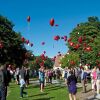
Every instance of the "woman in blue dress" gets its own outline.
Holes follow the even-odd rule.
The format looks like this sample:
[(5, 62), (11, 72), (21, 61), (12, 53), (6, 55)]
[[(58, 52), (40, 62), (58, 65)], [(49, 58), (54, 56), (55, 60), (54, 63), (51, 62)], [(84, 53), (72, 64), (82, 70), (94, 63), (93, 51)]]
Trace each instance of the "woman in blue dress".
[[(67, 80), (68, 89), (69, 93), (69, 99), (71, 100), (76, 100), (77, 86), (76, 88), (77, 79), (74, 74), (73, 71), (70, 71), (70, 75)], [(73, 99), (73, 98), (74, 98), (75, 99)]]
[(45, 75), (44, 68), (40, 68), (39, 71), (39, 75), (40, 87), (41, 92), (43, 92), (44, 83), (44, 79)]

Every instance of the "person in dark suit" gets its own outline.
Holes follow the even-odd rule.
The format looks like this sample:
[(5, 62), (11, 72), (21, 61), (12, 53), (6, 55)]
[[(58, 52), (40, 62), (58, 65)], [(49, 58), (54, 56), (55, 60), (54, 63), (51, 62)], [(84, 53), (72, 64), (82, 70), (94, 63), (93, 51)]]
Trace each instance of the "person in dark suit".
[(25, 76), (26, 88), (29, 84), (29, 68), (25, 68)]
[(0, 68), (0, 90), (1, 96), (1, 100), (6, 100), (7, 92), (7, 87), (9, 83), (8, 78), (9, 80), (9, 77), (6, 65), (2, 65)]

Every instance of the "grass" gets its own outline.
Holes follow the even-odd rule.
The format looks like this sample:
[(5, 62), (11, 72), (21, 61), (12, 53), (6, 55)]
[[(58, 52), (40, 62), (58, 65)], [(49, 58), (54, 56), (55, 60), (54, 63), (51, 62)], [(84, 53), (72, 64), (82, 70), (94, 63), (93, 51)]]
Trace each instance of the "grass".
[[(39, 85), (34, 84), (30, 84), (25, 90), (28, 94), (28, 97), (23, 96), (25, 97), (24, 98), (20, 98), (20, 86), (15, 84), (13, 81), (11, 84), (10, 82), (10, 85), (8, 89), (8, 93), (7, 100), (69, 100), (68, 91), (66, 87), (67, 86), (61, 86), (57, 84), (48, 84), (45, 88), (43, 93), (40, 92), (40, 90)], [(38, 79), (36, 78), (32, 79), (34, 78), (30, 79), (30, 83), (31, 81), (35, 81)], [(78, 88), (78, 92), (82, 91), (81, 90), (81, 88)], [(65, 81), (61, 80), (61, 82), (60, 80), (61, 84)]]
[(16, 84), (12, 83), (11, 84), (8, 90), (9, 90), (9, 94), (7, 98), (7, 100), (69, 100), (68, 96), (68, 92), (66, 88), (66, 87), (63, 86), (51, 85), (46, 86), (43, 93), (41, 93), (38, 85), (33, 86), (32, 84), (26, 89), (24, 90), (28, 93), (28, 97), (25, 97), (21, 99), (20, 96), (20, 89), (19, 85), (14, 85)]

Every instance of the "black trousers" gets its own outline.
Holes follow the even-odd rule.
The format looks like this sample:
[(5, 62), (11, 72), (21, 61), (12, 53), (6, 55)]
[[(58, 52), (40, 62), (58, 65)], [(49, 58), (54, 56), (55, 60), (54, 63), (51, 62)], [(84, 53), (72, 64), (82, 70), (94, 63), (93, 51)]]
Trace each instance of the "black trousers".
[(1, 86), (0, 88), (1, 96), (0, 100), (6, 100), (6, 95), (7, 91), (6, 93), (6, 87), (5, 86)]
[(23, 97), (23, 94), (27, 95), (27, 92), (24, 92), (24, 87), (20, 87), (20, 96)]
[(52, 76), (49, 76), (49, 83), (53, 84), (52, 83)]

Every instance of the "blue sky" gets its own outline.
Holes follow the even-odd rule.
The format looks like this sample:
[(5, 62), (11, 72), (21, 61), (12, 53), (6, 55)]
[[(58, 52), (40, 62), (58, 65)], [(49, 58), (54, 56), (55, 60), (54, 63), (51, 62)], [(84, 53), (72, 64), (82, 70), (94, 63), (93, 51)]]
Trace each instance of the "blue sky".
[[(27, 46), (26, 45), (27, 49), (32, 50), (35, 55), (39, 55), (40, 54), (44, 51), (46, 51), (46, 55), (47, 55), (50, 57), (56, 56), (59, 50), (62, 53), (66, 53), (68, 49), (64, 41), (61, 40), (59, 41), (58, 42), (53, 40), (54, 35), (58, 35), (62, 36), (67, 35), (69, 38), (69, 34), (72, 30), (78, 23), (87, 21), (87, 17), (90, 16), (100, 16), (100, 0), (0, 0), (0, 14), (7, 17), (9, 19), (15, 24), (14, 29), (15, 31), (20, 32), (22, 33), (20, 34), (31, 41), (34, 45), (33, 47)], [(59, 27), (51, 27), (49, 24), (49, 22), (51, 18), (54, 18), (56, 24), (59, 24)], [(28, 30), (28, 24), (26, 20), (28, 15), (29, 17), (30, 15), (31, 19), (31, 20), (29, 28)], [(43, 45), (42, 47), (41, 43), (43, 40), (45, 43), (44, 47)], [(53, 47), (54, 44), (54, 49)]]

